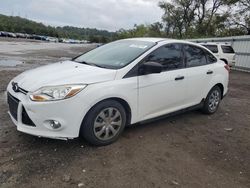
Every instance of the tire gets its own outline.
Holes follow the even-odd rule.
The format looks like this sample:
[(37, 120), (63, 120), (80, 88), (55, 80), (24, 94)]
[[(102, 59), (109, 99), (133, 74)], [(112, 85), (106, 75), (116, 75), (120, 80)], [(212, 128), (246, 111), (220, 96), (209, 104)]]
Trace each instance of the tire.
[(207, 96), (205, 100), (204, 105), (202, 109), (203, 113), (208, 114), (213, 114), (217, 111), (220, 104), (222, 98), (221, 95), (222, 97), (222, 92), (220, 88), (218, 86), (214, 86), (210, 91)]
[(107, 100), (97, 104), (93, 107), (90, 110), (87, 114), (81, 126), (80, 135), (89, 143), (96, 146), (103, 146), (108, 145), (116, 141), (124, 130), (126, 123), (126, 112), (123, 106), (118, 102), (114, 100)]

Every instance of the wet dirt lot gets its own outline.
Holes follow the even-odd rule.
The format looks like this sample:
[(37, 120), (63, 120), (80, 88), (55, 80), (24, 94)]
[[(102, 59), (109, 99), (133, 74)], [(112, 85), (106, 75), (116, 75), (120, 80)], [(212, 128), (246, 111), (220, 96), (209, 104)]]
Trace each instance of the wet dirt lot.
[[(204, 115), (197, 111), (188, 112), (183, 114), (150, 123), (127, 128), (120, 139), (115, 143), (109, 146), (99, 148), (90, 146), (80, 139), (68, 141), (61, 141), (35, 137), (17, 132), (7, 113), (8, 108), (5, 101), (4, 94), (7, 84), (14, 76), (27, 69), (72, 57), (91, 48), (91, 45), (64, 45), (43, 43), (40, 47), (32, 48), (33, 43), (0, 41), (0, 58), (26, 62), (15, 67), (0, 66), (0, 187), (122, 187), (198, 187), (221, 187), (231, 188), (240, 187), (250, 187), (250, 73), (231, 71), (230, 90), (227, 96), (223, 101), (217, 113), (211, 116)], [(5, 45), (19, 46), (17, 48), (13, 47), (10, 52), (1, 49)], [(23, 49), (22, 45), (27, 45)]]

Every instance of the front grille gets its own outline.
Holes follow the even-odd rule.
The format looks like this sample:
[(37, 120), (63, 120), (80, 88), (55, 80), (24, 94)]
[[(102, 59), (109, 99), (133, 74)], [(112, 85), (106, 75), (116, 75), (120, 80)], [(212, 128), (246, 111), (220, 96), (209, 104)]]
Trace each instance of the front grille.
[(22, 107), (22, 123), (28, 126), (36, 127), (35, 126), (35, 125), (28, 115), (24, 107)]
[(11, 114), (16, 121), (17, 121), (18, 108), (19, 100), (11, 95), (9, 92), (7, 95), (7, 99), (9, 107), (10, 114)]

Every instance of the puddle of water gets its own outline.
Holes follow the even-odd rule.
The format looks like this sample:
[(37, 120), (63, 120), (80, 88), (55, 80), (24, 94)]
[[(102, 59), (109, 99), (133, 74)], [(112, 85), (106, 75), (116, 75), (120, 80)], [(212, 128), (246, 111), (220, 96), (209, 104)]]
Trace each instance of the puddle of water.
[(24, 62), (15, 60), (0, 60), (0, 66), (15, 67), (15, 66), (24, 64)]

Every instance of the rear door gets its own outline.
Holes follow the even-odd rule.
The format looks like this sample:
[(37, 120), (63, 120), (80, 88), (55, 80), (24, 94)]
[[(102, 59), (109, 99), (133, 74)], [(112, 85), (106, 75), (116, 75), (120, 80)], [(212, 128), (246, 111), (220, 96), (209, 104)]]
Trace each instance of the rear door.
[(184, 67), (184, 61), (183, 57), (182, 44), (168, 44), (159, 48), (146, 57), (143, 63), (148, 62), (157, 62), (163, 65), (164, 69), (163, 72), (156, 74), (141, 75), (138, 77), (139, 81), (139, 85), (138, 108), (139, 118), (142, 120), (153, 118), (164, 114), (178, 110), (186, 107), (187, 103), (186, 98), (187, 100), (187, 83), (185, 78), (186, 76), (186, 71)]
[(215, 68), (214, 64), (217, 60), (211, 53), (204, 49), (200, 47), (193, 45), (184, 45), (185, 62), (186, 64), (187, 71), (186, 80), (188, 84), (188, 93), (187, 91), (188, 98), (188, 102), (189, 106), (195, 105), (200, 103), (204, 97), (206, 97), (209, 85), (215, 72)]

